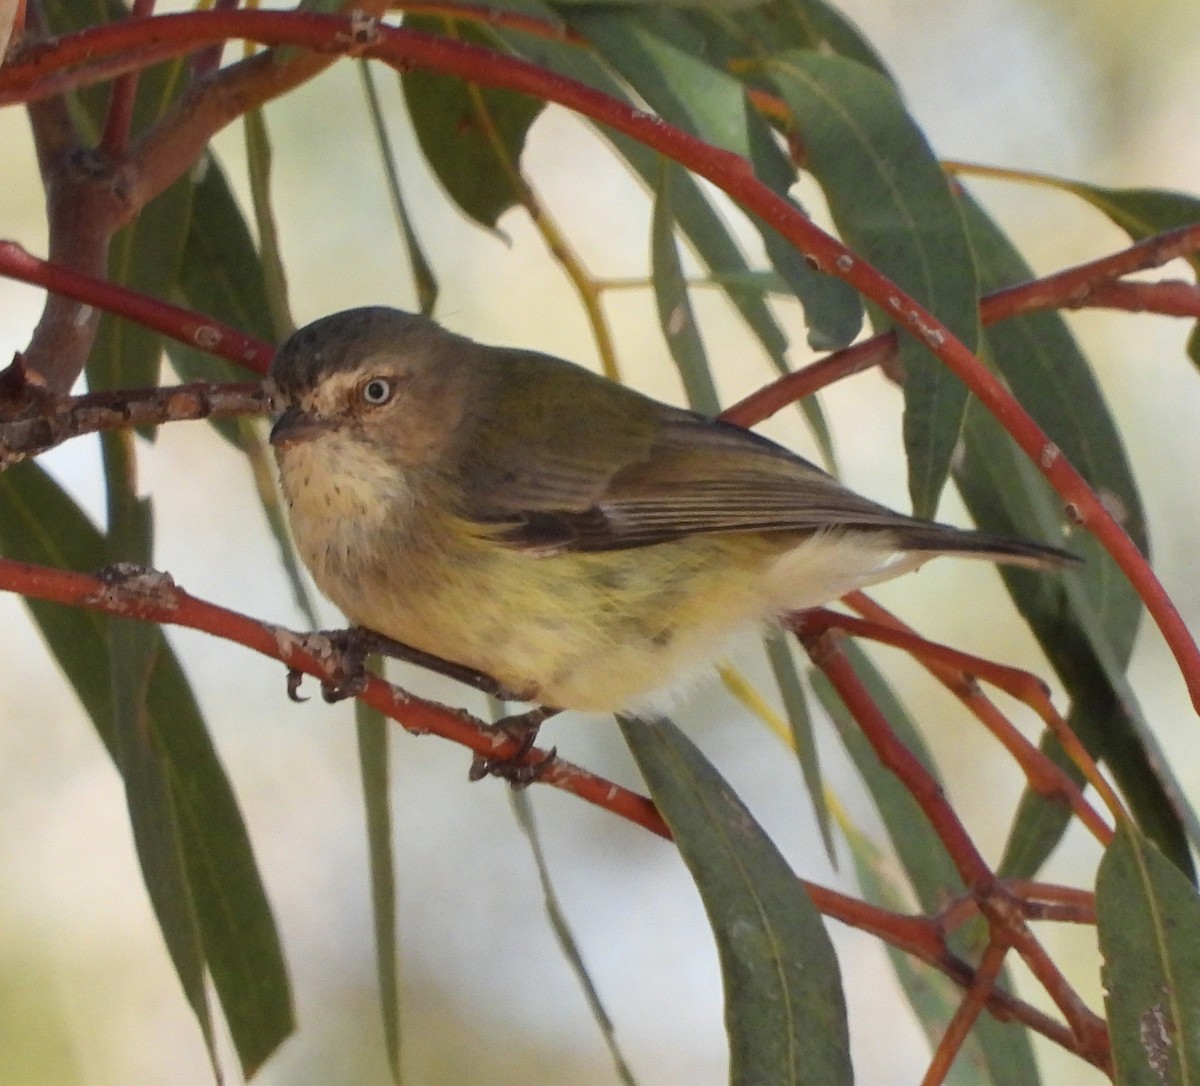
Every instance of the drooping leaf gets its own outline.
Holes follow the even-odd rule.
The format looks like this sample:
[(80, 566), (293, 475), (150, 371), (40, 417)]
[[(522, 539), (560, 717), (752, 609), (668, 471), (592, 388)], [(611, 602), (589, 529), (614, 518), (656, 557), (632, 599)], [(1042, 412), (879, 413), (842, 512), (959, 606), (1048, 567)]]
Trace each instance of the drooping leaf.
[[(205, 959), (245, 1072), (249, 1073), (272, 1052), (293, 1028), (290, 988), (275, 925), (238, 806), (181, 667), (162, 633), (158, 631), (146, 696), (148, 716), (166, 762)], [(33, 461), (24, 461), (0, 473), (0, 550), (8, 557), (53, 567), (89, 571), (102, 567), (108, 559), (104, 537), (66, 493)], [(97, 612), (30, 599), (27, 605), (48, 647), (68, 679), (114, 760), (117, 756), (110, 660), (109, 620)]]
[(243, 118), (249, 181), (254, 218), (259, 240), (259, 253), (266, 295), (276, 339), (281, 339), (296, 329), (291, 313), (286, 274), (275, 222), (271, 181), (273, 150), (263, 109), (248, 111)]
[(675, 726), (664, 720), (647, 721), (625, 718), (620, 721), (623, 735), (699, 889), (716, 938), (725, 987), (727, 1028), (731, 1053), (730, 1086), (800, 1083), (828, 1086), (852, 1082), (845, 1011), (836, 957), (817, 910), (779, 852), (714, 768)]
[(531, 803), (527, 791), (512, 788), (509, 793), (515, 816), (528, 842), (537, 870), (547, 916), (567, 963), (579, 982), (586, 1000), (611, 1056), (617, 1078), (625, 1086), (636, 1086), (636, 1080), (617, 1042), (615, 1027), (604, 1006), (554, 888)]
[[(108, 276), (111, 280), (143, 294), (168, 299), (179, 274), (190, 215), (192, 196), (192, 179), (185, 175), (148, 204), (136, 220), (118, 233), (110, 247)], [(149, 386), (157, 383), (163, 343), (160, 333), (111, 314), (104, 314), (87, 368), (88, 386), (94, 390)]]
[[(155, 721), (148, 712), (148, 686), (163, 636), (151, 624), (113, 617), (108, 623), (109, 661), (112, 688), (114, 759), (123, 781), (138, 862), (153, 909), (178, 978), (199, 1025), (214, 1071), (218, 1068), (215, 1037), (204, 978), (204, 955), (186, 870), (184, 851), (169, 775)], [(153, 523), (151, 502), (136, 495), (134, 436), (125, 430), (101, 435), (109, 524), (104, 546), (112, 562), (126, 562), (148, 569), (153, 559)]]
[[(805, 151), (807, 166), (823, 189), (839, 233), (851, 248), (929, 309), (971, 349), (979, 336), (978, 281), (961, 214), (947, 181), (925, 138), (905, 109), (893, 84), (879, 73), (843, 57), (793, 50), (767, 61), (766, 69), (791, 112)], [(925, 341), (933, 332), (914, 326), (911, 315), (869, 306), (876, 330), (899, 327), (905, 398), (904, 433), (913, 508), (918, 515), (932, 516), (950, 470), (950, 462), (960, 434), (967, 398), (966, 387), (929, 352)]]
[(713, 62), (757, 84), (754, 62), (794, 49), (829, 52), (844, 56), (886, 75), (886, 68), (877, 52), (845, 16), (820, 0), (767, 0), (744, 11), (730, 11), (720, 8), (701, 7), (689, 9), (681, 15), (702, 34), (705, 55)]
[[(509, 90), (476, 86), (455, 77), (416, 67), (401, 74), (401, 86), (423, 154), (448, 194), (463, 212), (487, 229), (495, 229), (502, 212), (521, 202), (520, 160), (529, 128), (544, 107), (543, 102)], [(489, 39), (470, 24), (412, 15), (405, 22), (409, 28), (445, 33), (472, 44), (490, 44)]]
[(414, 289), (419, 311), (427, 316), (433, 313), (440, 288), (433, 267), (422, 246), (403, 196), (396, 160), (370, 63), (362, 60), (358, 66), (370, 117), (394, 213), (412, 269)]
[(1200, 897), (1178, 870), (1129, 824), (1123, 824), (1106, 852), (1098, 874), (1096, 893), (1097, 918), (1109, 1025), (1118, 1085), (1124, 1086), (1198, 1086), (1200, 1082), (1200, 939)]
[[(395, 866), (393, 860), (393, 844), (388, 747), (390, 726), (383, 714), (360, 699), (355, 699), (355, 712), (358, 753), (366, 820), (377, 979), (387, 1062), (394, 1083), (401, 1083), (401, 1055)], [(377, 670), (376, 662), (372, 662), (371, 670)]]
[(660, 325), (670, 352), (680, 374), (689, 406), (694, 410), (713, 416), (720, 412), (721, 407), (705, 349), (700, 335), (675, 241), (673, 202), (673, 183), (680, 170), (664, 160), (660, 184), (656, 192), (651, 231), (651, 263), (653, 284)]
[[(751, 330), (776, 368), (782, 373), (788, 370), (785, 354), (788, 342), (767, 305), (744, 257), (727, 226), (691, 176), (686, 174), (675, 190), (673, 203), (676, 221), (701, 260)], [(587, 84), (619, 100), (628, 101), (628, 94), (591, 52), (541, 36), (494, 26), (491, 30), (494, 40), (532, 63)], [(614, 131), (600, 129), (618, 152), (650, 190), (656, 183), (660, 168), (659, 155), (635, 140)], [(563, 25), (555, 12), (538, 0), (504, 0), (503, 9), (529, 14), (554, 25)]]
[[(199, 169), (193, 171), (194, 191), (189, 229), (179, 274), (177, 297), (182, 304), (271, 343), (278, 339), (270, 294), (265, 267), (218, 159), (207, 151)], [(298, 606), (312, 626), (317, 626), (315, 611), (292, 546), (262, 431), (253, 419), (210, 419), (216, 430), (246, 455), (258, 494)], [(245, 381), (245, 373), (231, 363), (167, 339), (166, 347), (173, 366), (184, 380)]]
[(764, 638), (768, 661), (780, 693), (792, 733), (792, 742), (810, 798), (826, 852), (831, 864), (837, 867), (837, 858), (817, 746), (805, 692), (787, 641), (781, 632), (773, 631)]

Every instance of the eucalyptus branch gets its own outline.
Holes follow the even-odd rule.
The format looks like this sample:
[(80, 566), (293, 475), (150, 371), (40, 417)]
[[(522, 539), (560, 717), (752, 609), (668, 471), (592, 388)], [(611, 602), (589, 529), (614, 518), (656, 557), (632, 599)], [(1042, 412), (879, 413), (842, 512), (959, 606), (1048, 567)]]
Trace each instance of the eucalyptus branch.
[(9, 418), (0, 410), (0, 470), (16, 462), (42, 453), (69, 439), (89, 433), (143, 426), (155, 426), (173, 422), (264, 413), (272, 409), (270, 391), (264, 383), (221, 384), (210, 382), (196, 382), (173, 387), (104, 391), (67, 398), (25, 397), (21, 414)]
[(127, 318), (185, 344), (262, 374), (266, 373), (274, 350), (273, 346), (212, 319), (181, 307), (155, 299), (93, 275), (33, 256), (14, 241), (0, 241), (0, 275), (44, 287), (54, 297), (69, 299)]

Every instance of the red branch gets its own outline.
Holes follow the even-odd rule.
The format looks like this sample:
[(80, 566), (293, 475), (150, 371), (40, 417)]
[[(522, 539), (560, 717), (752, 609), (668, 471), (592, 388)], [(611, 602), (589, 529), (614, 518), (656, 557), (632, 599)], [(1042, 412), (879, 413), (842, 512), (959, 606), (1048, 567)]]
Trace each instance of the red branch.
[[(0, 558), (0, 588), (30, 597), (161, 623), (197, 629), (241, 645), (323, 680), (336, 680), (336, 662), (329, 652), (322, 653), (320, 635), (308, 637), (196, 598), (174, 584), (168, 575), (151, 571), (114, 579)], [(498, 735), (465, 713), (410, 695), (385, 681), (369, 675), (362, 699), (414, 734), (432, 733), (462, 745), (483, 757), (503, 759), (520, 753), (520, 742)], [(562, 760), (556, 760), (538, 780), (564, 789), (667, 838), (670, 834), (651, 801)], [(525, 764), (536, 764), (547, 756), (544, 751), (530, 750), (519, 759)]]
[(148, 297), (124, 287), (33, 256), (13, 241), (0, 241), (0, 274), (42, 287), (51, 292), (118, 314), (188, 345), (218, 356), (262, 374), (266, 373), (275, 350), (273, 346), (190, 310)]

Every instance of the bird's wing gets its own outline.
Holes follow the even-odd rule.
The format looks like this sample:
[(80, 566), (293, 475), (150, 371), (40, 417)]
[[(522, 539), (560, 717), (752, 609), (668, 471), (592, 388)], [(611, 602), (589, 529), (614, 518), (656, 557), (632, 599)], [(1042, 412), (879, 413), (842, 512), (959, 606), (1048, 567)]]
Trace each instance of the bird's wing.
[(504, 472), (484, 471), (485, 485), (473, 487), (468, 500), (468, 517), (490, 526), (492, 536), (513, 547), (541, 551), (599, 551), (644, 546), (693, 534), (774, 530), (806, 533), (839, 527), (886, 530), (914, 524), (912, 520), (857, 495), (814, 466), (777, 445), (743, 429), (648, 401), (622, 398), (614, 407), (589, 408), (563, 425), (573, 408), (558, 402), (553, 419), (506, 446), (516, 455), (503, 457)]
[[(1076, 559), (1058, 548), (946, 526), (900, 514), (859, 495), (802, 458), (749, 430), (659, 403), (561, 360), (525, 352), (490, 351), (486, 359), (497, 382), (485, 416), (462, 428), (464, 439), (454, 476), (471, 481), (462, 489), (463, 514), (500, 543), (539, 554), (627, 549), (661, 543), (695, 534), (768, 531), (810, 534), (825, 531), (877, 532), (898, 549), (971, 553), (1032, 566), (1061, 565)], [(554, 369), (553, 381), (537, 379), (546, 368)]]

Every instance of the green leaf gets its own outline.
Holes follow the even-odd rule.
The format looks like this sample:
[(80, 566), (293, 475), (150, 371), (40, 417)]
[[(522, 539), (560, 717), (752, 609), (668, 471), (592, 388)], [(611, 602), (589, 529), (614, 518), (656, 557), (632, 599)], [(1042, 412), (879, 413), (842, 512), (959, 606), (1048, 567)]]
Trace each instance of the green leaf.
[(792, 732), (793, 745), (810, 798), (826, 852), (831, 864), (836, 868), (838, 863), (830, 822), (830, 813), (825, 797), (825, 788), (815, 736), (805, 694), (789, 645), (789, 640), (780, 630), (773, 630), (763, 638), (768, 660), (780, 694)]
[[(108, 279), (146, 295), (166, 300), (170, 298), (180, 269), (191, 211), (192, 183), (189, 176), (184, 176), (148, 204), (136, 220), (117, 234), (109, 249)], [(87, 365), (88, 385), (93, 390), (151, 386), (157, 383), (163, 340), (160, 333), (107, 313), (102, 316), (96, 342)]]
[[(186, 997), (198, 1021), (213, 1069), (219, 1074), (215, 1039), (204, 979), (204, 956), (186, 870), (174, 799), (155, 721), (148, 712), (148, 685), (162, 640), (161, 632), (149, 623), (111, 618), (108, 627), (116, 765), (122, 777), (139, 866), (165, 942)], [(152, 561), (153, 523), (150, 501), (136, 497), (133, 434), (118, 430), (101, 435), (110, 525), (105, 545), (109, 559), (148, 567)]]
[[(269, 343), (280, 339), (280, 333), (273, 322), (263, 264), (244, 215), (234, 195), (222, 165), (211, 151), (206, 151), (193, 174), (195, 181), (192, 207), (179, 278), (181, 294), (190, 307)], [(202, 355), (213, 368), (206, 373), (209, 379), (245, 380), (245, 371), (210, 355)]]
[(267, 300), (271, 315), (271, 325), (275, 332), (275, 339), (281, 339), (296, 328), (291, 315), (286, 276), (275, 221), (271, 191), (272, 147), (263, 109), (248, 111), (243, 118), (248, 170), (254, 217), (260, 241), (260, 259)]
[(1097, 918), (1109, 1025), (1118, 1086), (1197, 1086), (1200, 1082), (1200, 939), (1200, 897), (1179, 871), (1130, 825), (1122, 823), (1099, 868), (1096, 893)]
[[(979, 337), (978, 281), (959, 207), (931, 149), (905, 109), (892, 83), (875, 71), (842, 57), (792, 50), (768, 61), (766, 68), (791, 111), (805, 149), (809, 169), (823, 189), (837, 228), (849, 247), (927, 307), (971, 349)], [(874, 326), (880, 331), (898, 324), (905, 399), (904, 433), (909, 465), (909, 487), (916, 515), (932, 516), (948, 476), (967, 401), (967, 388), (927, 350), (921, 330), (912, 328), (907, 316), (869, 306)]]
[(236, 797), (215, 749), (180, 663), (163, 637), (148, 690), (148, 708), (169, 765), (191, 887), (208, 968), (226, 1018), (243, 1073), (251, 1076), (294, 1029), (290, 984), (279, 936)]
[[(247, 224), (218, 159), (207, 151), (196, 177), (189, 230), (180, 269), (177, 295), (183, 304), (270, 343), (277, 339), (266, 273)], [(263, 439), (260, 424), (249, 418), (210, 420), (216, 430), (246, 455), (256, 488), (299, 608), (314, 628), (319, 623), (290, 540), (270, 458)], [(166, 346), (173, 365), (183, 380), (239, 381), (245, 379), (244, 371), (226, 361), (168, 340)]]
[(682, 171), (664, 159), (660, 185), (656, 191), (651, 231), (651, 260), (653, 284), (661, 329), (682, 380), (688, 404), (695, 411), (715, 417), (721, 410), (717, 391), (689, 297), (686, 281), (675, 242), (672, 197), (673, 183)]
[[(384, 715), (360, 699), (355, 699), (355, 715), (359, 763), (365, 809), (376, 958), (376, 969), (387, 1061), (393, 1082), (401, 1083), (401, 1052), (397, 939), (396, 886), (393, 858), (393, 837), (390, 801), (390, 778), (388, 748), (390, 726)], [(378, 672), (378, 660), (370, 662), (370, 670)]]
[[(773, 267), (804, 307), (809, 330), (807, 343), (815, 350), (833, 350), (846, 346), (861, 330), (864, 309), (858, 295), (839, 279), (816, 272), (792, 243), (772, 229), (762, 227), (760, 231), (765, 249)], [(790, 196), (790, 190), (797, 180), (796, 172), (780, 151), (772, 131), (747, 99), (745, 104), (752, 163), (757, 178), (799, 210), (805, 210)]]
[[(146, 699), (149, 723), (165, 759), (205, 958), (245, 1072), (252, 1072), (281, 1042), (293, 1028), (290, 990), (278, 936), (235, 796), (218, 759), (183, 671), (161, 631), (157, 629)], [(0, 473), (0, 552), (11, 558), (53, 567), (89, 571), (106, 563), (106, 542), (95, 526), (53, 479), (33, 461), (24, 461)], [(51, 653), (62, 668), (114, 760), (118, 758), (111, 678), (109, 619), (97, 612), (29, 599), (28, 606)]]
[[(208, 151), (195, 172), (192, 208), (174, 296), (175, 302), (269, 343), (276, 340), (266, 296), (262, 267), (254, 243), (218, 160)], [(172, 339), (164, 338), (164, 346), (173, 367), (183, 381), (246, 381), (246, 370), (228, 361)], [(244, 448), (244, 425), (241, 419), (215, 418), (207, 420), (218, 433), (238, 449)]]
[(683, 15), (702, 35), (705, 55), (714, 63), (727, 70), (738, 71), (744, 78), (755, 80), (755, 70), (746, 63), (752, 59), (762, 59), (793, 49), (831, 52), (854, 60), (886, 75), (887, 71), (880, 57), (852, 23), (821, 0), (769, 0), (745, 11), (731, 12), (717, 8), (688, 9)]
[(217, 1065), (214, 1033), (204, 980), (204, 953), (186, 868), (182, 838), (167, 764), (146, 709), (146, 693), (161, 637), (152, 624), (116, 618), (110, 624), (111, 661), (117, 765), (122, 776), (140, 869), (168, 950), (187, 999), (197, 1019), (214, 1069)]
[[(467, 215), (486, 228), (493, 230), (504, 211), (520, 203), (522, 184), (518, 168), (528, 130), (546, 103), (515, 92), (470, 84), (457, 77), (414, 67), (401, 75), (401, 83), (412, 122), (425, 157), (449, 196)], [(490, 38), (469, 24), (429, 17), (408, 16), (406, 27), (448, 35), (468, 43), (490, 45)]]
[[(1124, 665), (1112, 644), (1111, 625), (1101, 619), (1082, 573), (1073, 571), (1059, 574), (1001, 570), (1008, 589), (1072, 700), (1069, 722), (1090, 753), (1108, 766), (1140, 825), (1185, 872), (1193, 870), (1187, 839), (1200, 840), (1196, 817), (1139, 708), (1137, 698), (1124, 673)], [(1023, 497), (1038, 496), (1041, 482), (1033, 468), (990, 416), (972, 407), (965, 434), (964, 478), (958, 484), (972, 515), (983, 529), (1011, 534), (1039, 534), (1028, 530), (1029, 521), (1021, 517), (1006, 519)], [(1040, 862), (1055, 844), (1050, 829), (1066, 825), (1057, 803), (1030, 794), (1022, 803), (1019, 818), (1010, 835), (1008, 854), (1024, 853), (1024, 863)], [(1052, 499), (1043, 494), (1045, 517), (1058, 515)], [(1006, 874), (1032, 876), (1035, 871), (1007, 869)], [(1041, 843), (1035, 850), (1026, 836), (1036, 836)]]
[(578, 980), (590, 1010), (600, 1030), (613, 1062), (617, 1078), (626, 1086), (636, 1086), (636, 1080), (619, 1047), (613, 1023), (604, 1007), (554, 888), (528, 792), (517, 788), (509, 789), (509, 797), (518, 823), (528, 842), (537, 870), (547, 916), (567, 963)]
[[(93, 571), (106, 563), (105, 540), (82, 510), (33, 459), (16, 463), (0, 473), (0, 550), (6, 557), (56, 568)], [(104, 618), (94, 612), (33, 599), (25, 601), (50, 651), (67, 677), (109, 751), (115, 751), (111, 677)]]
[[(586, 8), (566, 12), (570, 25), (581, 33), (609, 64), (666, 120), (693, 133), (706, 142), (749, 159), (750, 153), (742, 84), (732, 76), (706, 61), (703, 38), (673, 12), (650, 9), (629, 10)], [(679, 40), (686, 34), (690, 40)]]
[(426, 315), (432, 314), (438, 297), (439, 287), (433, 268), (422, 247), (404, 200), (394, 153), (372, 72), (371, 62), (363, 60), (358, 65), (369, 114), (395, 217), (410, 260), (414, 283), (414, 290), (420, 312)]
[(819, 913), (779, 852), (712, 766), (676, 727), (666, 720), (619, 719), (625, 739), (699, 889), (716, 938), (725, 987), (727, 1028), (731, 1052), (731, 1086), (800, 1084), (827, 1086), (852, 1082), (844, 1004), (836, 958)]

